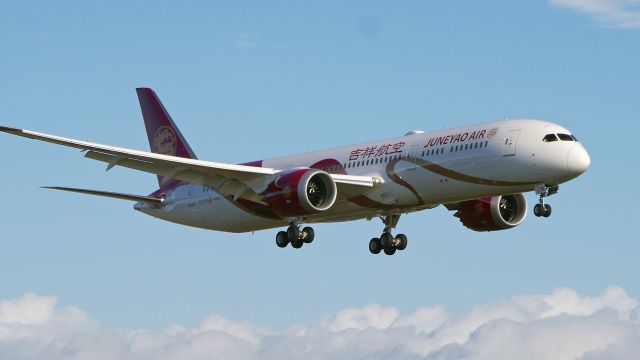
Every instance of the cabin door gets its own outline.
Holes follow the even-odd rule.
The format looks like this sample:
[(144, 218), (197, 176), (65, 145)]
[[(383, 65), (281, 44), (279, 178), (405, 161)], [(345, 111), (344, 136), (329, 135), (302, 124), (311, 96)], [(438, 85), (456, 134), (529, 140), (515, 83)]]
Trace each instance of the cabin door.
[(519, 135), (521, 130), (519, 129), (517, 130), (511, 130), (508, 132), (503, 145), (503, 156), (507, 157), (508, 156), (515, 156), (516, 152), (516, 146)]

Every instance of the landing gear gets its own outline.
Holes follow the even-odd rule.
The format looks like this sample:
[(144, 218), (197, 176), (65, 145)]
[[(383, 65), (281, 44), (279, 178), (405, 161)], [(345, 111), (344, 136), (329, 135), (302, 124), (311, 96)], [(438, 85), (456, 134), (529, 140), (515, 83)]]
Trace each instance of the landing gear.
[(550, 205), (548, 204), (539, 203), (534, 206), (534, 215), (537, 217), (548, 217), (551, 215), (552, 209)]
[(276, 245), (281, 248), (285, 248), (289, 243), (293, 248), (297, 249), (301, 248), (305, 243), (310, 244), (314, 239), (314, 232), (313, 228), (309, 227), (304, 227), (301, 231), (297, 224), (292, 222), (292, 223), (287, 229), (287, 231), (281, 231), (277, 233), (276, 238)]
[(369, 251), (373, 254), (378, 254), (383, 250), (386, 255), (393, 255), (398, 250), (402, 251), (402, 250), (406, 249), (408, 241), (406, 235), (400, 234), (394, 237), (391, 233), (391, 230), (397, 225), (400, 215), (389, 215), (381, 218), (385, 225), (385, 228), (380, 238), (374, 238), (369, 241)]
[(544, 199), (549, 196), (556, 194), (559, 190), (559, 185), (548, 186), (543, 184), (536, 186), (535, 191), (536, 195), (539, 195), (539, 203), (534, 206), (534, 215), (537, 217), (548, 217), (552, 214), (552, 209), (549, 204), (545, 204)]

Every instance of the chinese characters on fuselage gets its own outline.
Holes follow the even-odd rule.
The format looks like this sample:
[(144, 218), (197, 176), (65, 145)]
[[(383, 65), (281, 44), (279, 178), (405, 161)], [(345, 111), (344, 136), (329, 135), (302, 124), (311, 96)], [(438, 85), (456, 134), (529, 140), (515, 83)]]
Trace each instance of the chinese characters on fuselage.
[(405, 142), (398, 142), (394, 144), (385, 144), (378, 146), (371, 146), (363, 149), (359, 148), (352, 151), (349, 158), (349, 161), (352, 161), (360, 159), (367, 159), (373, 157), (378, 157), (392, 154), (401, 153), (404, 146), (405, 146)]

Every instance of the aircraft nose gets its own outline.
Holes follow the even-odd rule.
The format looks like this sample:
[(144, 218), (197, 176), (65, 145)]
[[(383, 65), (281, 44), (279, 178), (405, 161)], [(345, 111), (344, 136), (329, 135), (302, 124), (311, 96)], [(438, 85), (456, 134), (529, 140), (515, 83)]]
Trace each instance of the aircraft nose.
[(590, 157), (585, 148), (581, 145), (575, 145), (570, 151), (567, 158), (567, 167), (569, 172), (573, 175), (577, 176), (585, 172), (589, 167), (591, 163)]

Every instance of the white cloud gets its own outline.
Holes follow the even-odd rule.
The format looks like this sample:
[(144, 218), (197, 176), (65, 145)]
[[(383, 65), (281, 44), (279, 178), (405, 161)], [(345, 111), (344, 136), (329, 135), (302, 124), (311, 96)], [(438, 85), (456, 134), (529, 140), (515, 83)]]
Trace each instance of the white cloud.
[(442, 306), (421, 308), (407, 315), (401, 315), (397, 309), (374, 304), (358, 309), (346, 309), (313, 324), (295, 324), (283, 331), (276, 331), (244, 321), (234, 321), (218, 315), (206, 316), (199, 325), (192, 327), (173, 325), (163, 331), (104, 329), (83, 312), (75, 307), (59, 308), (55, 297), (28, 294), (16, 299), (0, 301), (0, 359), (9, 359), (229, 359), (479, 359), (640, 359), (640, 307), (638, 301), (628, 296), (622, 288), (612, 287), (595, 297), (582, 296), (567, 288), (558, 289), (549, 294), (516, 296), (504, 301), (476, 306), (463, 314), (449, 315)]
[(549, 0), (552, 4), (562, 7), (569, 8), (574, 10), (591, 16), (602, 23), (621, 28), (627, 28), (640, 29), (640, 0)]

